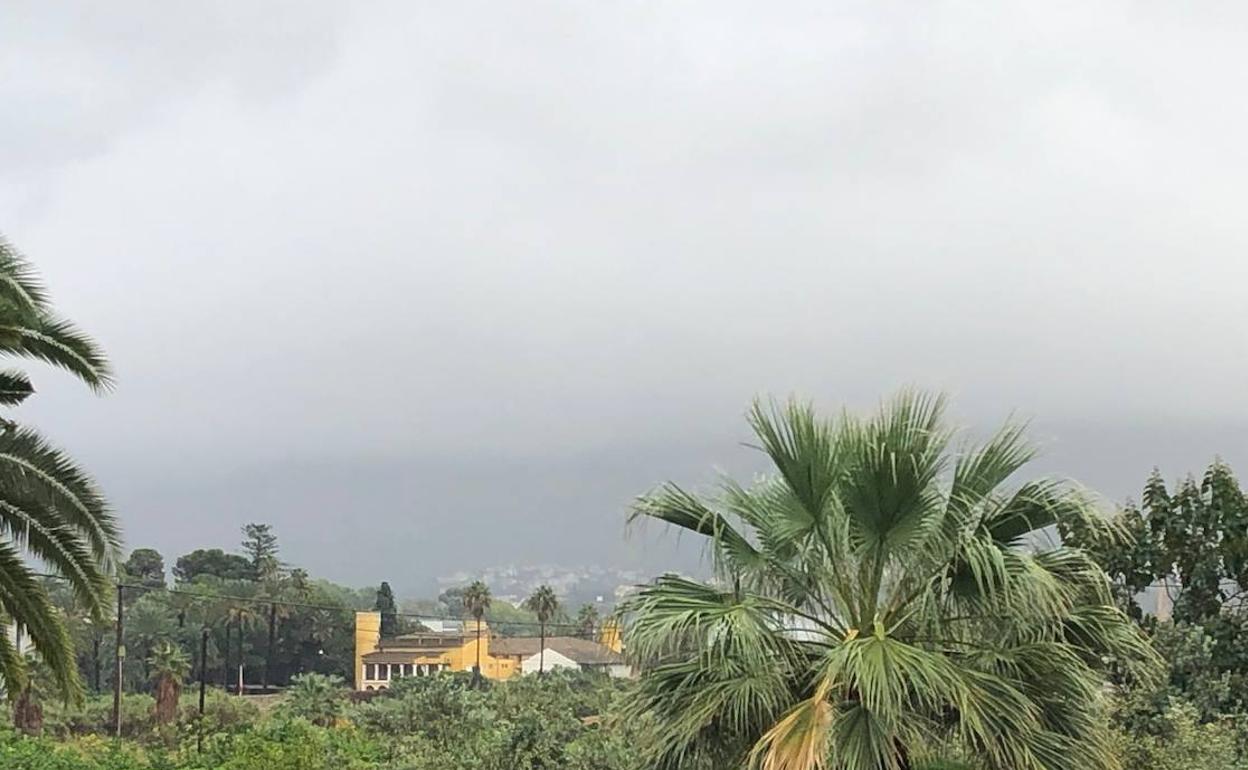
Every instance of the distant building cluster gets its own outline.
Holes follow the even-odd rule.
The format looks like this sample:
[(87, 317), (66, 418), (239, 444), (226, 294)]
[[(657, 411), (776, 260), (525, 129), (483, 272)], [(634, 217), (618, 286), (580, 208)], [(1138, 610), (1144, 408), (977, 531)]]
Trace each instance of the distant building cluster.
[(490, 567), (479, 571), (462, 570), (436, 579), (440, 591), (466, 585), (478, 579), (490, 587), (493, 598), (517, 606), (542, 585), (549, 585), (567, 607), (588, 603), (613, 606), (635, 590), (634, 586), (649, 579), (646, 573), (636, 570), (625, 570), (599, 566), (527, 565), (510, 564)]
[(479, 665), (481, 675), (489, 679), (502, 680), (525, 674), (564, 669), (591, 671), (618, 678), (629, 677), (635, 673), (622, 654), (622, 643), (618, 628), (607, 624), (594, 640), (563, 636), (537, 637), (496, 637), (484, 622), (479, 636), (474, 622), (471, 629), (462, 626), (424, 630), (392, 637), (382, 636), (380, 612), (356, 612), (354, 688), (363, 691), (387, 690), (394, 681), (401, 678), (430, 676), (445, 672), (471, 671)]

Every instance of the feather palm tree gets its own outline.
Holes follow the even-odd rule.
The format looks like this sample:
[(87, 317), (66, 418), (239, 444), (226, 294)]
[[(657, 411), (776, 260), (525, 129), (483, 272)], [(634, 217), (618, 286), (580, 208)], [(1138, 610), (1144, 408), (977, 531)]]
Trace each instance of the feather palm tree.
[(463, 599), (465, 609), (472, 615), (476, 622), (476, 663), (474, 669), (474, 678), (480, 678), (482, 620), (491, 603), (490, 591), (487, 585), (480, 581), (475, 581), (464, 590)]
[(643, 671), (624, 713), (654, 726), (648, 751), (656, 768), (757, 767), (767, 770), (903, 770), (969, 756), (987, 770), (1088, 770), (1115, 766), (1101, 718), (1106, 659), (1146, 675), (1154, 666), (1153, 654), (1130, 622), (1115, 608), (1102, 572), (1087, 555), (1042, 536), (1064, 522), (1106, 528), (1084, 495), (1056, 481), (1009, 482), (1033, 455), (1018, 426), (1007, 426), (981, 446), (955, 447), (939, 398), (905, 392), (869, 418), (820, 419), (808, 405), (754, 406), (749, 423), (776, 472), (749, 487), (725, 479), (720, 495), (707, 499), (670, 484), (636, 502), (634, 516), (668, 523), (707, 538), (718, 579), (710, 584), (664, 575), (623, 606), (629, 651)]
[[(12, 624), (24, 630), (64, 696), (77, 697), (81, 692), (71, 640), (37, 575), (32, 560), (67, 580), (84, 610), (96, 621), (104, 620), (110, 604), (110, 574), (119, 553), (119, 529), (92, 477), (34, 430), (0, 419), (0, 625)], [(68, 371), (97, 392), (107, 391), (112, 385), (111, 369), (102, 351), (87, 335), (53, 313), (46, 293), (30, 265), (14, 247), (0, 237), (0, 354), (40, 361)], [(22, 691), (26, 678), (24, 661), (7, 634), (0, 634), (0, 679), (9, 693)], [(0, 406), (15, 407), (35, 392), (31, 381), (23, 371), (0, 370)]]
[(547, 623), (554, 618), (559, 609), (559, 601), (553, 589), (548, 585), (541, 585), (523, 602), (523, 608), (533, 612), (536, 616), (539, 623), (540, 640), (539, 655), (539, 675), (544, 674), (544, 653)]

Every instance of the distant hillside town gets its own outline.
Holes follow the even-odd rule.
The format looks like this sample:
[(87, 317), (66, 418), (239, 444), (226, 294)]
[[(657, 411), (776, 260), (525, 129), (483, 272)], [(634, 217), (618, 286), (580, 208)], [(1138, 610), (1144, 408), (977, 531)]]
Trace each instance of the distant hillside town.
[(641, 571), (598, 566), (570, 566), (551, 564), (530, 565), (509, 564), (489, 567), (476, 571), (463, 570), (437, 578), (439, 592), (454, 588), (479, 580), (488, 585), (494, 598), (517, 606), (542, 585), (550, 586), (565, 606), (573, 607), (588, 604), (611, 607), (632, 593), (637, 585), (646, 582), (650, 576)]

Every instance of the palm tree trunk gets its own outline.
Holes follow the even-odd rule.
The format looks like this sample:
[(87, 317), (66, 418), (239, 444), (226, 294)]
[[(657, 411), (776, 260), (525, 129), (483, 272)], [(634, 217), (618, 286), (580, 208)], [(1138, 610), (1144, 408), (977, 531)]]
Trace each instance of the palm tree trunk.
[(546, 633), (546, 626), (544, 621), (539, 625), (540, 631), (539, 664), (539, 676), (544, 675), (544, 653)]
[(43, 711), (41, 706), (34, 698), (32, 685), (28, 684), (22, 691), (13, 706), (14, 727), (28, 735), (37, 735), (41, 733), (43, 722)]
[(476, 659), (475, 674), (479, 679), (480, 675), (481, 643), (481, 619), (479, 616), (476, 620)]

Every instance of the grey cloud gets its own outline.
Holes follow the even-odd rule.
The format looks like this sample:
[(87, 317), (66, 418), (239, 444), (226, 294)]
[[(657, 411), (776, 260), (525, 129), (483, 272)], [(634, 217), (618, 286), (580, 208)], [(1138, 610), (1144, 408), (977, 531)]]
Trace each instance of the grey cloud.
[[(1233, 98), (1248, 60), (1236, 35), (1246, 13), (1232, 6), (822, 3), (460, 3), (135, 4), (128, 13), (27, 3), (5, 10), (0, 92), (16, 113), (0, 129), (0, 227), (40, 263), (63, 309), (97, 333), (116, 357), (122, 387), (103, 401), (48, 373), (24, 414), (92, 462), (125, 514), (131, 541), (187, 549), (204, 534), (226, 544), (244, 520), (275, 520), (293, 559), (346, 580), (417, 582), (468, 561), (578, 557), (659, 566), (688, 557), (643, 537), (621, 542), (622, 512), (630, 496), (669, 476), (706, 480), (717, 463), (746, 474), (760, 466), (742, 449), (742, 411), (756, 393), (796, 394), (861, 408), (906, 382), (951, 390), (965, 424), (980, 430), (1015, 409), (1032, 416), (1048, 451), (1042, 469), (1071, 473), (1117, 500), (1134, 492), (1153, 463), (1175, 476), (1219, 454), (1248, 462), (1243, 436), (1245, 220), (1240, 209), (1248, 106)], [(336, 535), (350, 521), (367, 522), (356, 539)], [(389, 550), (366, 562), (370, 537)]]

